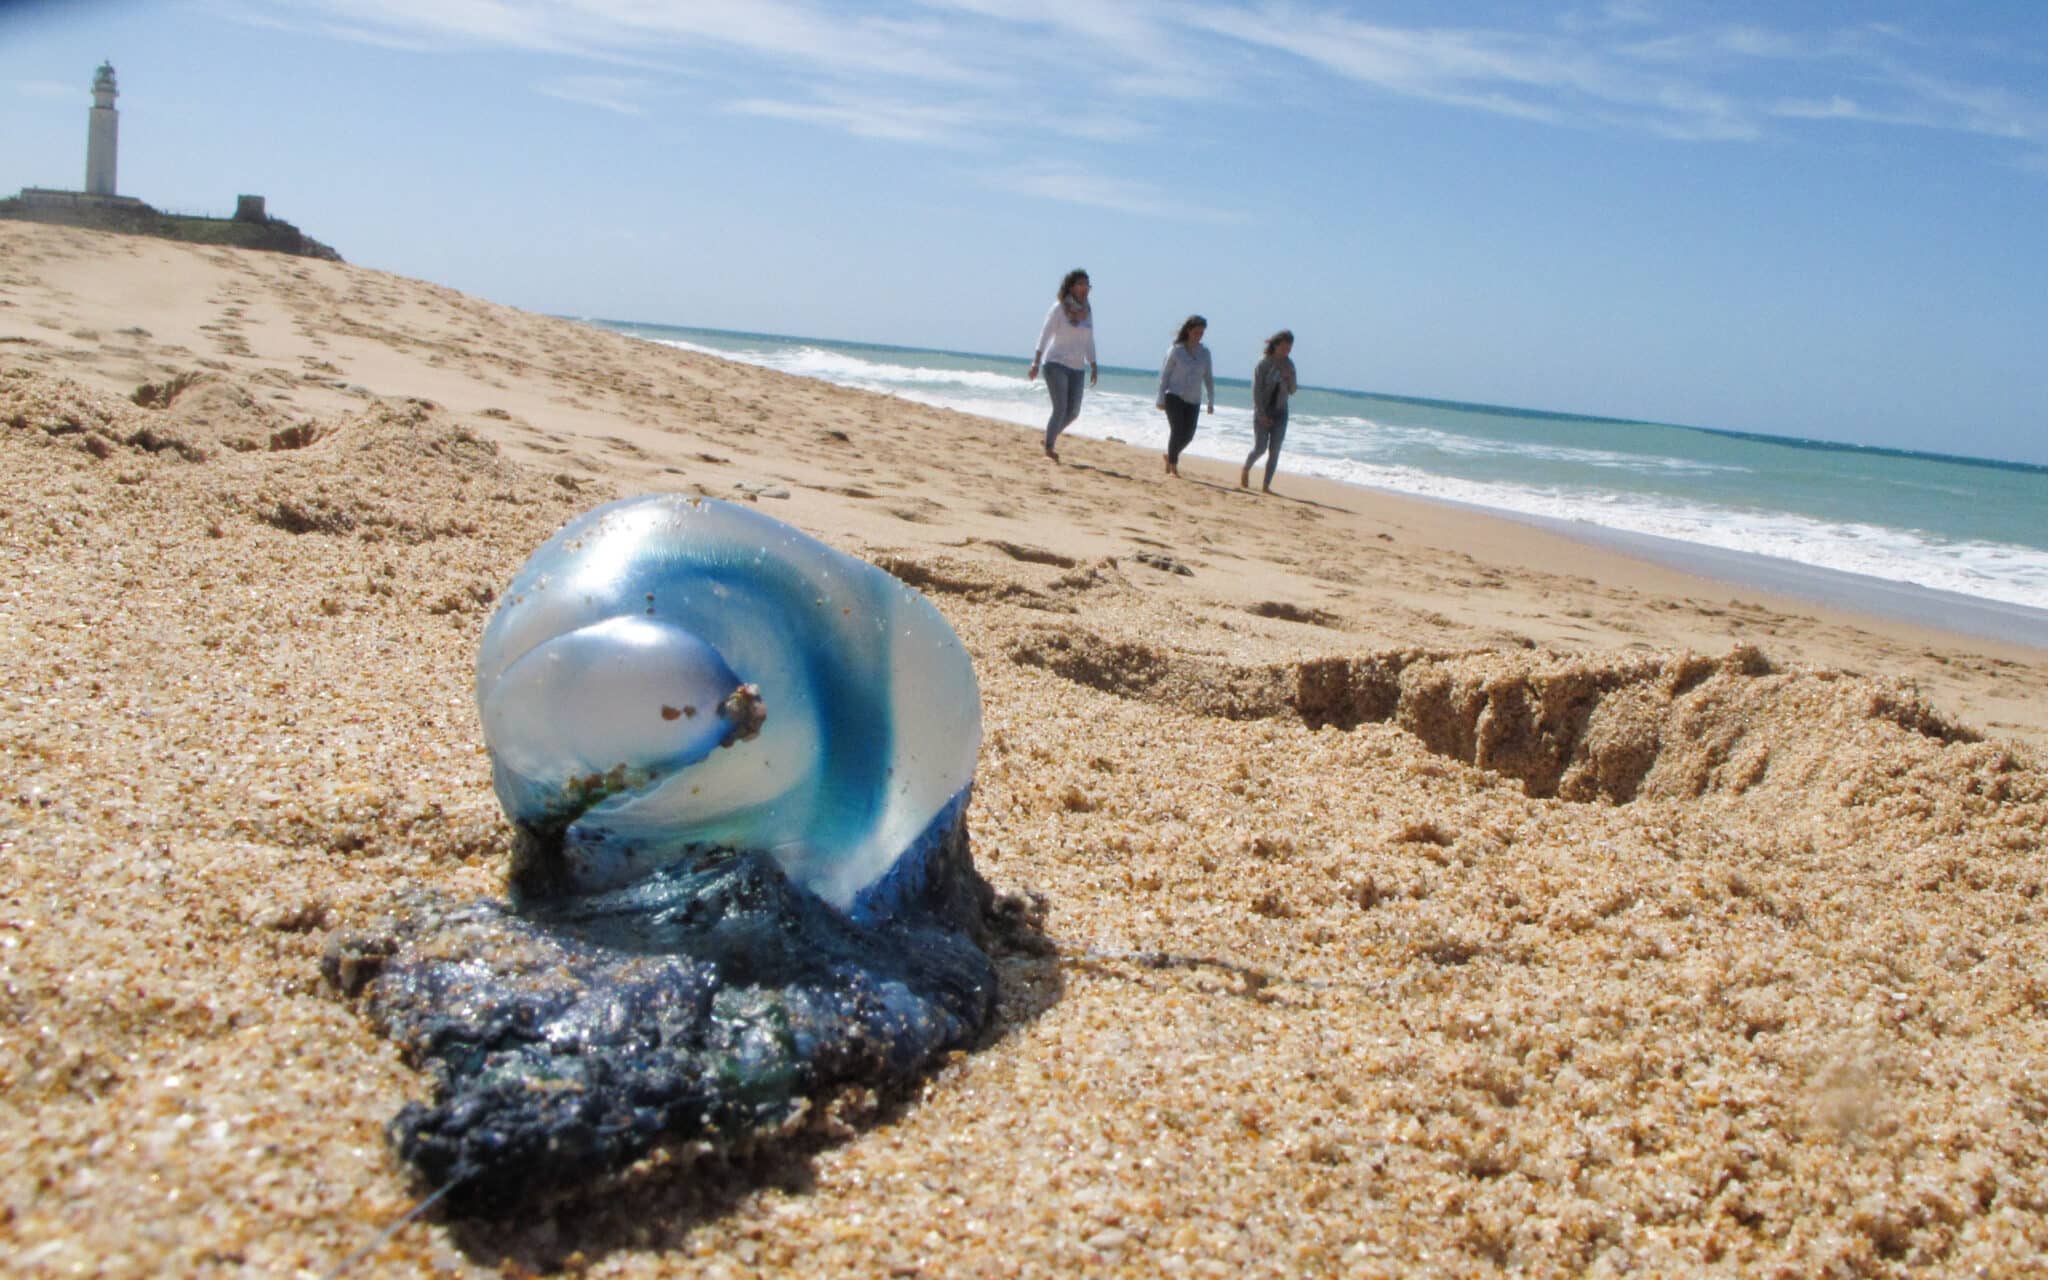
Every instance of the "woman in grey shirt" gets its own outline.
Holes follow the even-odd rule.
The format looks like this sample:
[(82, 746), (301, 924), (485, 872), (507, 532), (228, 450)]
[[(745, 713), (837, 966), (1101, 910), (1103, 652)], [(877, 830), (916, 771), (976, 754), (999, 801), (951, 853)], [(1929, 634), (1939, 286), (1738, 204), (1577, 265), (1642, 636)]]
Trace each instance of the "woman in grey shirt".
[(1206, 329), (1206, 321), (1201, 315), (1191, 315), (1181, 325), (1162, 367), (1155, 407), (1165, 410), (1169, 427), (1169, 441), (1165, 457), (1166, 474), (1178, 477), (1177, 459), (1195, 435), (1204, 390), (1210, 414), (1214, 413), (1214, 384), (1210, 353), (1201, 341)]
[(1251, 468), (1263, 453), (1266, 457), (1262, 491), (1269, 494), (1288, 420), (1288, 399), (1297, 389), (1296, 371), (1290, 357), (1295, 336), (1288, 330), (1281, 330), (1266, 340), (1263, 358), (1256, 367), (1253, 380), (1254, 446), (1241, 471), (1240, 488), (1248, 488)]

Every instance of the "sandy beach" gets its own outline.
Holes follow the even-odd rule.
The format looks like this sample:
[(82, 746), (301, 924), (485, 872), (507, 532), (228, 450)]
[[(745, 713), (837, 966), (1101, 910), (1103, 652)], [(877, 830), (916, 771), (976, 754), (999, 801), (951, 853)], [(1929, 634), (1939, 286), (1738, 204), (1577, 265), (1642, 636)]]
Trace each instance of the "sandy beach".
[(477, 636), (513, 570), (568, 517), (610, 498), (657, 489), (746, 501), (923, 589), (961, 633), (981, 679), (985, 736), (969, 823), (977, 864), (999, 891), (1036, 905), (1051, 953), (1002, 954), (998, 1028), (902, 1099), (839, 1098), (790, 1135), (746, 1153), (668, 1149), (617, 1180), (506, 1225), (430, 1217), (405, 1227), (347, 1274), (904, 1275), (2028, 1274), (2048, 1266), (2048, 652), (1722, 584), (1483, 514), (1283, 475), (1273, 498), (1238, 491), (1235, 471), (1189, 459), (1174, 482), (1153, 453), (1071, 437), (1053, 466), (1029, 430), (681, 352), (355, 266), (0, 221), (0, 992), (0, 1271), (28, 1275), (326, 1275), (418, 1200), (382, 1126), (427, 1084), (319, 973), (326, 942), (420, 890), (464, 898), (501, 894), (508, 844), (470, 696)]

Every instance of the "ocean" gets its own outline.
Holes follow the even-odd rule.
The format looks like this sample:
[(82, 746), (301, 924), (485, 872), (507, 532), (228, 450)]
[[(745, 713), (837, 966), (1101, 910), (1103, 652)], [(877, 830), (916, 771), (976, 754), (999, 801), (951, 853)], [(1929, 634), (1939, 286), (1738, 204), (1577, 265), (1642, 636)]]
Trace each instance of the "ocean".
[[(1695, 428), (1304, 386), (1293, 399), (1282, 470), (1462, 505), (1536, 523), (1724, 580), (2022, 643), (2048, 646), (2048, 467)], [(1023, 379), (1026, 357), (1007, 357), (590, 319), (584, 322), (663, 344), (1041, 429), (1048, 409), (1043, 385)], [(1157, 371), (1104, 367), (1070, 433), (1164, 451), (1167, 426), (1154, 405)], [(1249, 384), (1218, 378), (1216, 414), (1204, 416), (1190, 454), (1238, 463), (1251, 446)]]

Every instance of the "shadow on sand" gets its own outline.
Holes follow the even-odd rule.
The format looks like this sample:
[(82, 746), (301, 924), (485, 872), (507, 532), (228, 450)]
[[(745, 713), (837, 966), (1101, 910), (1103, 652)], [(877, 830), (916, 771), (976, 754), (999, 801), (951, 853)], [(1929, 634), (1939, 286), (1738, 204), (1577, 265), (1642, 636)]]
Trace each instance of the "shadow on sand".
[[(1187, 484), (1226, 494), (1258, 498), (1328, 511), (1348, 511), (1352, 509), (1280, 491), (1262, 492), (1256, 489), (1244, 489), (1236, 485), (1184, 475), (1181, 479)], [(1278, 481), (1284, 483), (1284, 476)]]
[[(464, 1254), (477, 1264), (543, 1274), (595, 1263), (619, 1250), (660, 1251), (682, 1247), (697, 1228), (722, 1216), (764, 1189), (800, 1196), (814, 1189), (816, 1157), (874, 1127), (895, 1122), (912, 1108), (925, 1077), (886, 1097), (854, 1089), (817, 1101), (805, 1118), (783, 1131), (751, 1138), (728, 1151), (688, 1141), (660, 1147), (627, 1171), (579, 1189), (534, 1202), (517, 1215), (497, 1220), (435, 1216)], [(1035, 894), (1000, 896), (990, 914), (1000, 992), (996, 1014), (972, 1052), (983, 1052), (1034, 1021), (1059, 1002), (1065, 989), (1060, 960), (1043, 927), (1045, 902)], [(375, 1272), (374, 1255), (363, 1260), (364, 1274)]]

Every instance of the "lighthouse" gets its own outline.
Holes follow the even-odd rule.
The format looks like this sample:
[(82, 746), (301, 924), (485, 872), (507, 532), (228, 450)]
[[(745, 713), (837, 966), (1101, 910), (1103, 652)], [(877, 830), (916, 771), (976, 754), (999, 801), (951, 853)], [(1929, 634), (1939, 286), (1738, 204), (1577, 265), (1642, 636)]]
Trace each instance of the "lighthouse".
[(89, 114), (89, 133), (85, 190), (88, 195), (111, 196), (116, 194), (116, 179), (118, 128), (118, 113), (114, 105), (117, 94), (114, 70), (110, 62), (103, 62), (97, 69), (92, 87), (94, 102)]

